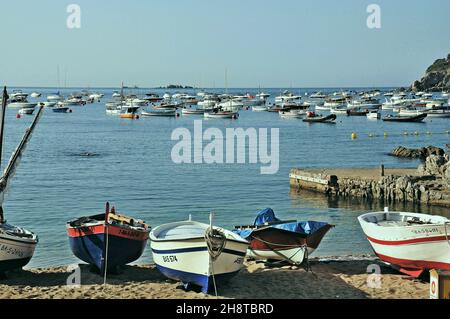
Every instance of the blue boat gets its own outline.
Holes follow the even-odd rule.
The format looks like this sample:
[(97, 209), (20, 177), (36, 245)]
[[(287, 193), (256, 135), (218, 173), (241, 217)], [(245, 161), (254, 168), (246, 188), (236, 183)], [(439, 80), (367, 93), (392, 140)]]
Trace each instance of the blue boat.
[(116, 213), (114, 207), (110, 210), (107, 202), (105, 213), (93, 216), (83, 217), (67, 222), (67, 230), (71, 249), (74, 255), (83, 261), (93, 266), (102, 274), (106, 272), (118, 272), (121, 267), (134, 261), (140, 258), (146, 246), (147, 241), (149, 237), (150, 228), (145, 222), (122, 215)]

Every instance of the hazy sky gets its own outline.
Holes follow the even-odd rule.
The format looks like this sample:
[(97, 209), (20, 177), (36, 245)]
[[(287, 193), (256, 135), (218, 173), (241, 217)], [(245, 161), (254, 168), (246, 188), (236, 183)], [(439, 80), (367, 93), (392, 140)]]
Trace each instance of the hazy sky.
[[(450, 51), (450, 1), (446, 0), (339, 0), (279, 0), (275, 1), (253, 0), (59, 0), (0, 0), (0, 7), (0, 82), (13, 86), (57, 86), (57, 68), (59, 64), (61, 87), (67, 74), (67, 86), (94, 86), (119, 87), (122, 80), (129, 85), (150, 87), (174, 83), (206, 87), (225, 87), (225, 69), (228, 69), (228, 87), (338, 87), (361, 86), (405, 86), (423, 75), (424, 71), (435, 59), (445, 57)], [(71, 2), (81, 6), (81, 29), (68, 29), (66, 8)], [(377, 30), (367, 28), (367, 6), (373, 3), (381, 5), (381, 29)]]

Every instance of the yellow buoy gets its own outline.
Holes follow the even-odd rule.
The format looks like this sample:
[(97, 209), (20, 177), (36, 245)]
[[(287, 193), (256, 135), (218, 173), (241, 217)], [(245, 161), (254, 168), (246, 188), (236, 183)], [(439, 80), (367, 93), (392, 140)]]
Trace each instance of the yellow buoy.
[(352, 140), (353, 140), (357, 139), (357, 135), (354, 131), (351, 135)]
[(384, 134), (385, 139), (387, 136), (388, 138), (388, 133), (386, 131)]

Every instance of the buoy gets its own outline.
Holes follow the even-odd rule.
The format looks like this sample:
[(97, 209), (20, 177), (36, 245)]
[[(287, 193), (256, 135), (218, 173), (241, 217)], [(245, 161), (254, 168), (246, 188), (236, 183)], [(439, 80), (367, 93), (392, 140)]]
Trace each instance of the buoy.
[(370, 138), (374, 137), (374, 136), (371, 132), (369, 135)]
[(386, 132), (384, 132), (384, 136), (385, 138), (388, 137), (388, 133)]
[(432, 135), (432, 133), (428, 131), (425, 133), (428, 135)]
[(70, 109), (69, 112), (70, 113), (74, 112)]
[(176, 117), (180, 117), (180, 113), (176, 113)]
[(418, 136), (419, 134), (420, 136), (420, 134), (417, 130), (414, 134)]
[(408, 132), (404, 132), (404, 133), (402, 134), (406, 136), (410, 134)]
[(135, 119), (138, 120), (140, 118), (139, 115), (136, 115)]
[(357, 135), (354, 131), (351, 135), (352, 140), (356, 140), (357, 139)]
[(18, 113), (17, 112), (16, 118), (19, 119), (21, 118), (21, 115)]

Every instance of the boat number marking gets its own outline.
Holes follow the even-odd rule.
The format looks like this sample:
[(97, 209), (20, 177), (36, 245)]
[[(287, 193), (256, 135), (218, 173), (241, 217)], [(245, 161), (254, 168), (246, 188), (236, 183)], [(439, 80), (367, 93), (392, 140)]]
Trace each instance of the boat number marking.
[(6, 245), (2, 244), (0, 244), (0, 251), (2, 252), (6, 252), (8, 254), (20, 257), (22, 257), (24, 256), (24, 252), (22, 250), (10, 247)]
[(178, 262), (178, 260), (176, 256), (162, 256), (164, 262), (167, 263), (171, 263)]
[(236, 259), (234, 263), (237, 264), (243, 264), (244, 262), (244, 258), (240, 257)]
[(436, 233), (440, 233), (439, 229), (437, 228), (427, 228), (423, 229), (411, 230), (412, 233), (417, 234), (421, 234)]

